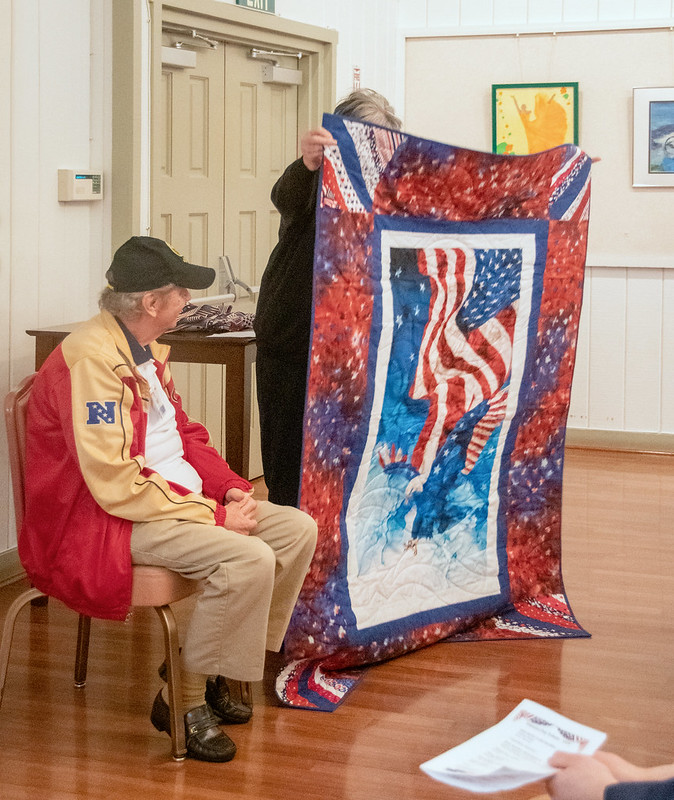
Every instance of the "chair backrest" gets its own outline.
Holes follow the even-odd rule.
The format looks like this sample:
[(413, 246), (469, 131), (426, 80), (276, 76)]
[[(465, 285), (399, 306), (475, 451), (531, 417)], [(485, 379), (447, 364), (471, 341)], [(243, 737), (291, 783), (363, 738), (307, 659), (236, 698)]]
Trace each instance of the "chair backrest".
[(24, 482), (25, 468), (27, 407), (35, 375), (35, 372), (25, 378), (16, 388), (8, 393), (5, 398), (4, 412), (7, 434), (11, 476), (13, 491), (17, 537), (22, 527), (25, 505), (25, 486)]

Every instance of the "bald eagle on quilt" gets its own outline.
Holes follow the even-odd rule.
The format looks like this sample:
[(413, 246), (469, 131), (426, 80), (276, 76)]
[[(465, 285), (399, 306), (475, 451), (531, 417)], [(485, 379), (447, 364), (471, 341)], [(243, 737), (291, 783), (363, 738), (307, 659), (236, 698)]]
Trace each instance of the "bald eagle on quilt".
[(305, 411), (301, 507), (319, 523), (319, 544), (286, 635), (285, 652), (293, 661), (278, 684), (283, 702), (317, 708), (337, 703), (349, 687), (348, 676), (330, 672), (377, 662), (441, 640), (587, 636), (572, 614), (563, 587), (560, 565), (561, 499), (564, 443), (582, 292), (589, 210), (590, 157), (571, 144), (529, 156), (501, 156), (463, 149), (327, 114), (322, 122), (338, 143), (325, 152), (317, 209), (312, 340)]

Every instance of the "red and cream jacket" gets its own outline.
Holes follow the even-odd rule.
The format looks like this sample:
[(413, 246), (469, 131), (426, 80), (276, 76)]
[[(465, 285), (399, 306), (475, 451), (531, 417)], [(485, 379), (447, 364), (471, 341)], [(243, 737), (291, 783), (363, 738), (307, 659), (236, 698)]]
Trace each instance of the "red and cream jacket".
[(132, 573), (130, 539), (133, 522), (157, 520), (185, 520), (225, 527), (226, 511), (222, 503), (229, 488), (251, 489), (250, 484), (233, 472), (209, 442), (209, 434), (201, 424), (188, 420), (173, 384), (168, 363), (169, 347), (154, 342), (150, 345), (159, 379), (175, 409), (177, 426), (186, 458), (203, 480), (203, 494), (194, 494), (180, 486), (168, 482), (145, 465), (144, 453), (149, 395), (147, 383), (136, 369), (126, 337), (113, 316), (104, 311), (66, 337), (50, 355), (36, 376), (28, 406), (25, 517), (18, 544), (20, 558), (32, 583), (43, 592), (61, 600), (75, 611), (96, 617), (122, 619), (127, 615), (131, 597)]

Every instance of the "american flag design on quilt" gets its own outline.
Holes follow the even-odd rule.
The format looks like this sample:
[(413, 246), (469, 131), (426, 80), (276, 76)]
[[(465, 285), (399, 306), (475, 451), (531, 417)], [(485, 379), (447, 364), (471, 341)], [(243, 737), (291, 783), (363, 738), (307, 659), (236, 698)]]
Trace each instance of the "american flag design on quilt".
[(589, 212), (590, 158), (572, 144), (529, 156), (501, 156), (458, 148), (326, 114), (323, 123), (339, 144), (325, 153), (317, 216), (312, 344), (305, 412), (301, 506), (319, 522), (319, 543), (286, 637), (285, 652), (305, 665), (312, 660), (327, 671), (374, 663), (441, 640), (588, 636), (570, 610), (561, 576), (561, 490), (565, 433), (581, 302)]

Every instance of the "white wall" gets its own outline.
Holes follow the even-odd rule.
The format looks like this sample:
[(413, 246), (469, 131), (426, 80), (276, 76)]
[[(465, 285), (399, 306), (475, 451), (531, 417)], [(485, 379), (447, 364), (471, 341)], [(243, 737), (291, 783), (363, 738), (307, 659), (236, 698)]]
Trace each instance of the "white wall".
[[(57, 200), (57, 168), (96, 169), (109, 176), (111, 157), (111, 25), (109, 0), (0, 0), (0, 99), (11, 114), (0, 115), (0, 167), (6, 179), (0, 182), (0, 342), (0, 390), (2, 394), (33, 367), (33, 340), (25, 335), (25, 329), (67, 322), (93, 314), (110, 253), (109, 191), (102, 203), (60, 205)], [(643, 271), (616, 268), (590, 273), (574, 405), (573, 424), (622, 431), (674, 431), (673, 380), (662, 372), (663, 365), (674, 361), (670, 342), (674, 341), (674, 276), (667, 270)], [(361, 83), (385, 94), (403, 114), (405, 64), (402, 31), (410, 29), (446, 30), (457, 27), (521, 25), (592, 25), (631, 21), (674, 19), (671, 0), (338, 0), (276, 0), (276, 10), (281, 16), (338, 30), (337, 97), (351, 89), (353, 66), (361, 67)], [(0, 492), (5, 501), (0, 512), (0, 581), (15, 546), (4, 435), (0, 439)], [(146, 0), (135, 0), (135, 14), (146, 15)]]
[[(59, 203), (57, 197), (57, 172), (59, 168), (102, 171), (110, 175), (110, 74), (111, 42), (107, 0), (70, 0), (54, 3), (31, 0), (2, 0), (2, 59), (0, 63), (0, 84), (9, 114), (3, 114), (0, 145), (3, 180), (0, 204), (0, 277), (4, 310), (0, 324), (1, 357), (0, 390), (2, 396), (34, 367), (34, 340), (25, 334), (26, 329), (67, 322), (92, 314), (102, 284), (103, 264), (109, 260), (109, 199), (93, 203)], [(0, 440), (0, 491), (4, 500), (0, 514), (0, 569), (2, 552), (16, 545), (7, 469), (6, 442), (4, 431)]]
[[(569, 421), (570, 440), (600, 446), (621, 446), (674, 451), (674, 412), (670, 398), (674, 389), (674, 369), (671, 330), (674, 317), (674, 254), (670, 221), (674, 205), (674, 189), (632, 189), (631, 184), (631, 86), (674, 86), (674, 4), (669, 0), (632, 0), (625, 2), (591, 0), (487, 0), (455, 2), (400, 0), (401, 31), (399, 49), (408, 59), (440, 59), (428, 53), (442, 41), (452, 41), (456, 61), (443, 57), (454, 85), (467, 85), (468, 98), (455, 91), (456, 104), (452, 109), (442, 91), (436, 91), (436, 102), (425, 107), (415, 86), (423, 83), (429, 72), (406, 63), (408, 105), (405, 122), (414, 133), (481, 149), (490, 149), (490, 106), (475, 99), (486, 95), (475, 84), (491, 63), (504, 82), (565, 80), (553, 70), (565, 66), (552, 58), (564, 39), (589, 39), (599, 48), (604, 35), (616, 58), (627, 61), (622, 84), (612, 79), (625, 64), (611, 62), (608, 50), (604, 60), (594, 58), (596, 79), (591, 85), (583, 85), (586, 114), (581, 107), (582, 144), (591, 154), (605, 157), (594, 169), (588, 266)], [(630, 63), (630, 48), (622, 47), (623, 40), (643, 42), (650, 37), (659, 55), (647, 70), (641, 69), (647, 58)], [(490, 36), (496, 33), (530, 34), (537, 32), (557, 32), (557, 49), (553, 36), (494, 39), (490, 48)], [(661, 32), (626, 34), (621, 28), (665, 27)], [(478, 50), (484, 51), (485, 63), (466, 70)], [(630, 252), (629, 227), (637, 225), (635, 240), (642, 243)], [(569, 35), (570, 31), (610, 30), (609, 34)], [(509, 42), (512, 58), (503, 58), (504, 41)], [(425, 7), (425, 18), (420, 22), (419, 7)], [(565, 75), (577, 66), (568, 62)], [(483, 79), (488, 93), (492, 80)], [(604, 113), (594, 113), (605, 102)], [(537, 51), (539, 59), (526, 58)], [(621, 213), (628, 215), (621, 226)]]
[(576, 26), (581, 24), (610, 23), (664, 19), (672, 16), (672, 0), (397, 0), (400, 7), (399, 23), (402, 28), (434, 28), (488, 26), (567, 24)]

